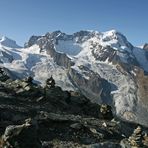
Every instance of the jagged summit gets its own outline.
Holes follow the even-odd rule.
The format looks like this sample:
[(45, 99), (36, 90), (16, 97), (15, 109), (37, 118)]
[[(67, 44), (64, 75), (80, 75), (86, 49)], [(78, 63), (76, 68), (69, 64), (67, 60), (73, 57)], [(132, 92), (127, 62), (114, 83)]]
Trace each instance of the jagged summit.
[(103, 41), (107, 41), (116, 40), (120, 45), (118, 46), (124, 46), (125, 45), (130, 48), (133, 46), (128, 42), (127, 38), (123, 35), (123, 34), (116, 30), (109, 30), (111, 31), (103, 32)]
[(87, 46), (95, 46), (95, 44), (98, 44), (104, 47), (110, 46), (111, 47), (116, 50), (119, 50), (131, 52), (131, 51), (133, 47), (127, 40), (126, 37), (119, 32), (115, 30), (113, 30), (105, 32), (90, 31), (86, 31), (82, 30), (73, 34), (69, 35), (58, 30), (59, 31), (50, 32), (52, 33), (49, 32), (42, 36), (32, 36), (26, 44), (25, 42), (25, 47), (29, 47), (35, 44), (39, 45), (44, 44), (46, 44), (46, 42), (50, 43), (54, 46), (55, 50), (61, 52), (66, 53), (69, 55), (75, 55), (79, 54), (83, 47), (82, 46), (86, 44), (91, 44)]

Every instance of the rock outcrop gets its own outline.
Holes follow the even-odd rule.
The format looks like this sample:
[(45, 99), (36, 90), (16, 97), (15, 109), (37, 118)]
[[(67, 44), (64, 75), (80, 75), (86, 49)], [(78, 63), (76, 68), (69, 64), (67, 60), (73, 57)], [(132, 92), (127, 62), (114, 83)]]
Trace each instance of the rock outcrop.
[(129, 140), (131, 146), (134, 147), (144, 147), (143, 143), (143, 139), (142, 130), (140, 126), (138, 126), (134, 131), (132, 135), (130, 136), (128, 140)]
[(109, 103), (111, 102), (111, 98), (110, 94), (111, 90), (111, 84), (106, 80), (100, 77), (100, 75), (99, 75), (88, 69), (88, 68), (81, 65), (79, 68), (83, 74), (79, 73), (79, 70), (74, 70), (76, 69), (71, 68), (69, 74), (70, 79), (73, 80), (73, 84), (77, 86), (81, 92), (82, 93), (89, 98), (91, 98), (92, 103), (93, 102), (102, 103)]
[(145, 43), (143, 47), (144, 50), (148, 51), (148, 43)]
[(11, 125), (7, 127), (4, 133), (4, 134), (1, 139), (2, 145), (2, 147), (9, 148), (13, 147), (16, 148), (42, 148), (41, 143), (38, 138), (37, 131), (34, 126), (27, 123), (20, 125)]

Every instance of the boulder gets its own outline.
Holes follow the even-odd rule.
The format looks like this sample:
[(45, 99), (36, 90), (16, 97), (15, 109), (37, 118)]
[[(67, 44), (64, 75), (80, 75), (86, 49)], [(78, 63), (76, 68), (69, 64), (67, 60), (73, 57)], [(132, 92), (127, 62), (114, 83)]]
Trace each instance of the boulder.
[(26, 124), (18, 125), (11, 125), (7, 127), (3, 136), (2, 137), (2, 147), (9, 148), (41, 148), (41, 143), (38, 138), (37, 136), (37, 132), (36, 128), (32, 125), (25, 123)]

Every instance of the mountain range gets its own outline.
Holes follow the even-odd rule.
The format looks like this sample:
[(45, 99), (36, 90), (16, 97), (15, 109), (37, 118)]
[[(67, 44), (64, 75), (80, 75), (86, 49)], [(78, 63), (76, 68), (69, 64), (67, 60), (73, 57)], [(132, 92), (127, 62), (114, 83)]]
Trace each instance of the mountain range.
[(55, 80), (56, 84), (66, 90), (79, 91), (93, 102), (100, 104), (105, 103), (112, 106), (114, 114), (121, 119), (142, 124), (147, 126), (148, 120), (147, 113), (148, 115), (148, 43), (141, 47), (136, 47), (129, 42), (123, 34), (115, 30), (111, 30), (106, 32), (88, 31), (81, 31), (68, 35), (60, 31), (49, 32), (41, 36), (34, 36), (30, 37), (29, 41), (25, 43), (24, 47), (20, 47), (16, 42), (6, 37), (0, 37), (0, 65), (11, 78), (16, 79), (21, 79), (30, 76), (34, 78), (34, 82), (44, 86), (47, 79), (52, 75)]

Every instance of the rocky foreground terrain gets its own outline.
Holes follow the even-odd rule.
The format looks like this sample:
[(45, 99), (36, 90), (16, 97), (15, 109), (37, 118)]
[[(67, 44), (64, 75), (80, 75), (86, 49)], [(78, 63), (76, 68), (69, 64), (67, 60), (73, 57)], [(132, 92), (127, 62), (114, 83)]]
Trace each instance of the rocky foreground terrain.
[(141, 148), (148, 147), (148, 128), (141, 125), (121, 120), (116, 117), (112, 114), (112, 110), (110, 106), (106, 104), (99, 105), (94, 103), (91, 103), (89, 99), (77, 92), (71, 91), (64, 91), (58, 85), (57, 87), (54, 80), (52, 77), (47, 79), (45, 87), (42, 87), (38, 85), (33, 83), (33, 79), (31, 77), (21, 80), (14, 80), (10, 79), (6, 70), (1, 68), (0, 71), (0, 137), (0, 148), (50, 148), (54, 147), (59, 148), (82, 148), (80, 147), (89, 148), (131, 148), (129, 147)]

